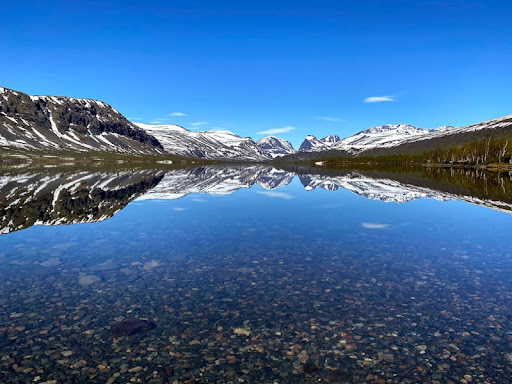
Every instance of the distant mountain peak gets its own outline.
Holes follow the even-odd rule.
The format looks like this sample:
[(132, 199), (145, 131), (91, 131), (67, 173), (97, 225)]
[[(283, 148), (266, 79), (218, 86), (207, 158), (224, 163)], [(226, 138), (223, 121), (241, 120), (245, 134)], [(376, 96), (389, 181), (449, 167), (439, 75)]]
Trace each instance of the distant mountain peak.
[(261, 139), (257, 142), (258, 145), (264, 152), (266, 154), (272, 158), (276, 158), (295, 153), (296, 152), (291, 143), (287, 140), (283, 139), (273, 136), (269, 136)]
[(296, 152), (288, 141), (275, 137), (267, 137), (255, 142), (251, 137), (242, 137), (229, 130), (191, 131), (181, 127), (170, 125), (152, 125), (137, 123), (135, 124), (157, 138), (163, 145), (165, 150), (170, 153), (187, 157), (215, 160), (260, 161), (270, 160), (285, 155), (292, 154)]
[(320, 141), (334, 143), (339, 141), (342, 139), (337, 135), (330, 135), (325, 137)]

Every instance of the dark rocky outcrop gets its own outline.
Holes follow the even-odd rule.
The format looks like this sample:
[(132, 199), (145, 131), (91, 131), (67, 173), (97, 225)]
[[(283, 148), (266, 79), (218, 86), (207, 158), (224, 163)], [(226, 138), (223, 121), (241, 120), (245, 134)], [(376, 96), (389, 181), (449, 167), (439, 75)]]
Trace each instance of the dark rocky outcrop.
[(0, 87), (0, 146), (15, 147), (29, 149), (57, 149), (87, 151), (95, 150), (134, 153), (155, 154), (163, 152), (163, 147), (157, 139), (132, 123), (108, 104), (97, 100), (50, 96), (30, 96), (24, 93)]

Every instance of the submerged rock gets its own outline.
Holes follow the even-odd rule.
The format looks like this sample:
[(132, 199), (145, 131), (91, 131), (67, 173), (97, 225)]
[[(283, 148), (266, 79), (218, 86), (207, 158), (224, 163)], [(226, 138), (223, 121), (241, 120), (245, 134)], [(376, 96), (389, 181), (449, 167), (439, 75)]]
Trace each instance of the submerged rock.
[(117, 323), (112, 326), (111, 331), (111, 336), (115, 338), (125, 336), (129, 336), (148, 331), (156, 328), (156, 324), (148, 321), (136, 319), (129, 320), (125, 320)]
[(304, 365), (303, 370), (305, 373), (309, 374), (317, 372), (321, 370), (322, 369), (321, 367), (311, 363), (308, 363)]
[(51, 258), (39, 264), (42, 266), (47, 267), (52, 267), (57, 266), (61, 264), (61, 261), (58, 259), (60, 258)]
[(149, 271), (158, 267), (162, 266), (163, 265), (159, 262), (154, 260), (148, 262), (143, 265), (143, 270), (145, 271)]
[(115, 263), (110, 260), (107, 261), (103, 263), (99, 264), (98, 264), (89, 268), (91, 270), (89, 271), (101, 272), (105, 272), (114, 271), (120, 269), (120, 266), (116, 263)]
[(96, 283), (97, 283), (101, 282), (101, 278), (99, 276), (93, 275), (82, 275), (78, 277), (78, 282), (80, 286), (87, 287)]
[(240, 328), (236, 328), (232, 331), (237, 335), (239, 335), (250, 336), (252, 332), (250, 329)]

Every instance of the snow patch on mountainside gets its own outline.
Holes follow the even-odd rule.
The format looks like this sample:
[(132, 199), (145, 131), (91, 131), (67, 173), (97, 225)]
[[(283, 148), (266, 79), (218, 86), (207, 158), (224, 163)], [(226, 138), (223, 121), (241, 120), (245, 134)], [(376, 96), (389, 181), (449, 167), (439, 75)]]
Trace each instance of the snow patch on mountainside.
[(373, 127), (363, 131), (358, 132), (344, 139), (340, 139), (336, 136), (329, 136), (322, 139), (319, 139), (312, 135), (308, 135), (300, 147), (300, 151), (313, 152), (333, 150), (345, 151), (354, 154), (358, 154), (366, 150), (378, 148), (388, 148), (398, 146), (403, 144), (436, 138), (449, 135), (461, 134), (484, 129), (495, 129), (511, 125), (512, 115), (508, 115), (499, 118), (463, 127), (444, 126), (433, 129), (424, 129), (406, 124), (390, 124)]
[(451, 132), (454, 128), (449, 126), (445, 126), (435, 129), (423, 129), (407, 124), (398, 124), (396, 125), (389, 124), (381, 126), (377, 126), (357, 133), (349, 137), (342, 139), (335, 135), (331, 135), (321, 139), (311, 135), (307, 136), (300, 148), (301, 151), (308, 151), (312, 152), (316, 151), (339, 150), (345, 151), (356, 154), (365, 150), (375, 148), (386, 148), (396, 146), (404, 143), (408, 141), (422, 138), (431, 137), (439, 133)]
[(295, 153), (296, 152), (292, 145), (289, 141), (272, 136), (268, 136), (259, 140), (257, 144), (262, 151), (267, 155), (272, 158), (276, 158)]
[[(407, 141), (430, 136), (440, 131), (436, 129), (425, 130), (411, 125), (403, 124), (394, 125), (389, 124), (386, 125), (374, 127), (351, 136), (342, 140), (334, 146), (334, 149), (344, 150), (352, 152), (357, 152), (368, 149), (377, 148), (386, 148), (399, 145)], [(443, 132), (447, 131), (447, 129), (443, 127)]]
[(270, 160), (274, 158), (295, 152), (290, 143), (285, 140), (272, 137), (263, 139), (257, 142), (248, 137), (244, 138), (230, 131), (224, 130), (198, 131), (190, 131), (182, 127), (175, 125), (155, 125), (140, 123), (133, 123), (158, 139), (163, 146), (166, 152), (187, 157), (191, 157), (214, 160), (262, 161)]
[(111, 151), (128, 153), (151, 154), (164, 153), (159, 142), (154, 138), (148, 135), (130, 122), (112, 107), (102, 101), (69, 97), (45, 96), (33, 96), (1, 87), (0, 98), (0, 146), (22, 148), (34, 150), (57, 149), (79, 151)]

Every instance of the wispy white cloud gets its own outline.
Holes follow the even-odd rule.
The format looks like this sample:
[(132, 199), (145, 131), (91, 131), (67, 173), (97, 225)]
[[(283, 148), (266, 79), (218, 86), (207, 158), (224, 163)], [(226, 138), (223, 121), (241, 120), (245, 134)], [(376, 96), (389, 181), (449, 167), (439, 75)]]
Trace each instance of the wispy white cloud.
[(374, 97), (369, 97), (365, 98), (364, 102), (367, 103), (389, 102), (397, 101), (396, 100), (393, 96), (372, 96)]
[(195, 122), (190, 124), (190, 125), (195, 126), (200, 126), (209, 124), (210, 123), (203, 121), (199, 121), (201, 122)]
[(187, 208), (177, 207), (173, 208), (174, 211), (178, 211), (179, 212), (187, 210)]
[(289, 200), (294, 198), (295, 197), (291, 195), (286, 193), (273, 191), (259, 191), (256, 193), (260, 194), (265, 195), (269, 197), (276, 198), (281, 198), (287, 200)]
[(170, 113), (169, 115), (175, 117), (184, 117), (188, 116), (187, 114), (180, 112), (172, 112), (174, 113)]
[(332, 122), (341, 122), (345, 121), (344, 119), (336, 117), (320, 116), (319, 117), (315, 117), (314, 119), (323, 121)]
[(257, 134), (264, 135), (271, 134), (269, 135), (274, 134), (287, 133), (292, 131), (296, 128), (292, 126), (284, 126), (286, 127), (269, 129), (267, 130), (258, 132)]
[(142, 120), (142, 118), (136, 117), (128, 117), (128, 120), (131, 121), (138, 120)]
[(201, 203), (207, 203), (207, 200), (199, 198), (194, 198), (190, 200), (196, 202)]
[(385, 229), (389, 227), (389, 224), (373, 223), (364, 222), (360, 224), (363, 228), (370, 229)]

